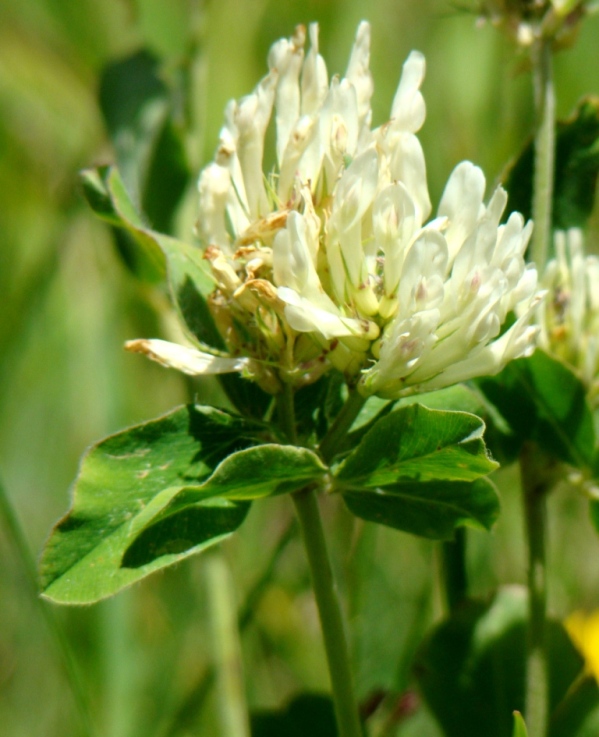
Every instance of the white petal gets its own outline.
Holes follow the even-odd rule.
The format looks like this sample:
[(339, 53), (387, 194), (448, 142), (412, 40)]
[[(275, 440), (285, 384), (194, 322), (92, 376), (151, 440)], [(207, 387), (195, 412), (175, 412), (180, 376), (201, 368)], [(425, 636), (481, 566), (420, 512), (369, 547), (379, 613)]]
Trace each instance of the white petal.
[(291, 199), (295, 176), (299, 177), (301, 184), (317, 177), (317, 169), (320, 165), (320, 160), (318, 159), (304, 157), (304, 154), (312, 142), (316, 142), (317, 147), (318, 122), (315, 117), (305, 115), (300, 117), (290, 134), (280, 165), (279, 179), (277, 187), (277, 194), (280, 202), (285, 203)]
[(400, 82), (392, 106), (391, 114), (393, 121), (393, 126), (403, 131), (414, 133), (420, 129), (424, 121), (426, 113), (425, 102), (419, 89), (424, 78), (425, 70), (425, 57), (419, 52), (413, 50), (404, 64)]
[[(314, 332), (319, 333), (328, 340), (338, 337), (353, 336), (366, 338), (372, 340), (378, 337), (379, 331), (377, 325), (369, 321), (344, 317), (316, 306), (309, 300), (301, 296), (294, 291), (280, 286), (277, 292), (280, 299), (286, 303), (285, 314), (290, 326), (298, 332)], [(334, 305), (330, 305), (335, 309)]]
[(335, 189), (331, 218), (334, 222), (334, 227), (340, 232), (347, 230), (359, 221), (372, 203), (375, 195), (378, 183), (378, 156), (376, 150), (372, 147), (355, 158), (343, 174)]
[(370, 51), (370, 25), (364, 21), (359, 25), (345, 77), (356, 89), (357, 104), (360, 123), (365, 120), (370, 110), (370, 101), (374, 88), (371, 74), (369, 69)]
[(400, 181), (387, 186), (380, 191), (376, 197), (373, 206), (373, 227), (376, 243), (385, 256), (384, 273), (384, 280), (385, 294), (392, 298), (399, 282), (406, 251), (416, 231), (416, 209), (413, 201), (406, 187)]
[(249, 362), (249, 358), (232, 358), (216, 356), (177, 344), (158, 339), (141, 339), (126, 342), (125, 348), (129, 351), (143, 354), (164, 366), (174, 368), (184, 373), (191, 375), (218, 374), (242, 371)]
[(316, 285), (320, 283), (316, 272), (312, 254), (316, 254), (317, 246), (310, 246), (308, 242), (310, 235), (304, 216), (296, 211), (291, 211), (288, 216), (286, 226), (278, 232), (273, 244), (273, 273), (274, 281), (277, 286), (285, 286), (295, 290), (307, 296), (306, 291), (311, 293)]
[(230, 242), (225, 225), (225, 214), (231, 188), (231, 179), (229, 170), (213, 162), (202, 171), (198, 184), (199, 196), (199, 213), (197, 229), (200, 238), (205, 246), (215, 245), (228, 250)]
[(328, 87), (328, 77), (326, 65), (323, 58), (318, 52), (318, 24), (312, 23), (309, 27), (309, 34), (311, 47), (304, 61), (301, 78), (301, 114), (314, 114), (321, 106), (326, 96)]
[(399, 314), (407, 316), (417, 311), (433, 309), (439, 307), (444, 295), (443, 287), (448, 259), (448, 249), (444, 236), (436, 230), (424, 229), (408, 251), (403, 266), (398, 290), (399, 306)]
[(382, 396), (391, 397), (399, 397), (411, 382), (411, 375), (421, 365), (426, 366), (428, 356), (438, 341), (435, 333), (439, 318), (439, 310), (430, 310), (413, 315), (406, 319), (397, 319), (385, 330), (380, 351), (380, 359), (372, 368), (364, 373), (361, 383), (363, 392), (367, 394), (376, 393)]
[(337, 178), (345, 155), (355, 156), (359, 132), (358, 107), (356, 90), (354, 86), (346, 80), (341, 81), (337, 78), (333, 78), (329, 92), (323, 104), (319, 117), (319, 151), (320, 161), (325, 161), (325, 174), (330, 187)]
[(268, 203), (264, 186), (264, 177), (262, 169), (264, 146), (264, 139), (273, 106), (277, 78), (276, 74), (271, 73), (261, 81), (252, 94), (240, 100), (234, 112), (234, 121), (238, 131), (238, 149), (237, 153), (243, 174), (246, 195), (250, 214), (254, 218), (266, 215), (268, 210)]
[(447, 216), (449, 224), (445, 234), (450, 250), (451, 257), (455, 256), (465, 240), (471, 233), (484, 208), (483, 199), (485, 188), (485, 178), (481, 169), (475, 166), (470, 162), (465, 161), (458, 164), (451, 174), (444, 191), (438, 210), (438, 216)]
[(276, 89), (276, 147), (277, 159), (280, 165), (292, 131), (296, 124), (300, 114), (300, 96), (299, 77), (304, 56), (303, 48), (305, 40), (305, 30), (304, 26), (298, 26), (295, 35), (290, 39), (281, 39), (271, 47), (268, 60), (271, 71), (276, 73), (278, 77)]
[(390, 133), (388, 144), (390, 148), (390, 174), (392, 180), (404, 183), (413, 200), (416, 207), (417, 222), (420, 226), (428, 217), (431, 211), (431, 204), (427, 186), (426, 167), (424, 155), (421, 145), (417, 137), (411, 133)]

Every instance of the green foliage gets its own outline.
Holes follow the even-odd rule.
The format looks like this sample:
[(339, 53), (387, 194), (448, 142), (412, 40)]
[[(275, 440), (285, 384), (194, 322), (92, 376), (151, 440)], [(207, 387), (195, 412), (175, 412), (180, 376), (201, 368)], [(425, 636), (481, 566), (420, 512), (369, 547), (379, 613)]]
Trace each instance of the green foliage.
[(583, 470), (592, 469), (595, 452), (595, 435), (593, 417), (587, 402), (585, 388), (579, 379), (564, 363), (538, 348), (531, 357), (512, 361), (496, 376), (479, 380), (478, 384), (485, 395), (505, 420), (514, 437), (508, 442), (519, 449), (525, 441), (534, 441), (550, 456)]
[[(557, 124), (553, 205), (553, 224), (555, 228), (562, 229), (586, 226), (593, 209), (599, 168), (599, 98), (587, 98), (580, 101), (571, 118)], [(527, 218), (531, 217), (534, 154), (532, 139), (504, 176), (504, 185), (509, 193), (508, 210), (518, 210)]]
[(246, 516), (250, 501), (259, 497), (292, 491), (323, 476), (325, 469), (315, 454), (305, 449), (259, 443), (259, 428), (233, 415), (207, 407), (187, 406), (155, 420), (111, 436), (93, 447), (84, 458), (75, 485), (72, 510), (56, 527), (46, 547), (41, 566), (44, 595), (54, 600), (69, 603), (88, 603), (113, 594), (148, 574), (218, 542), (235, 530)]
[(285, 708), (279, 711), (259, 712), (251, 715), (251, 725), (252, 737), (304, 737), (308, 735), (312, 737), (337, 737), (337, 731), (332, 700), (326, 696), (306, 693), (294, 697)]
[(435, 539), (450, 539), (456, 526), (467, 524), (489, 529), (497, 517), (500, 506), (492, 484), (481, 478), (496, 468), (497, 464), (489, 458), (482, 437), (484, 423), (477, 417), (468, 413), (433, 410), (414, 404), (396, 410), (378, 420), (335, 472), (335, 485), (341, 491), (350, 510), (358, 516), (418, 535)]
[(599, 689), (594, 676), (579, 673), (579, 676), (553, 714), (549, 727), (549, 737), (593, 737), (599, 733)]
[(150, 520), (163, 510), (177, 493), (207, 477), (231, 451), (247, 447), (254, 443), (250, 426), (226, 413), (208, 408), (184, 407), (161, 418), (113, 435), (93, 447), (83, 459), (74, 489), (72, 510), (56, 527), (46, 547), (41, 563), (42, 589), (47, 597), (59, 601), (81, 603), (98, 600), (112, 594), (155, 569), (222, 538), (241, 524), (249, 504), (230, 502), (200, 504), (198, 515), (204, 513), (206, 521), (198, 520), (196, 535), (183, 538), (178, 550), (160, 558), (161, 550), (155, 550), (156, 561), (143, 567), (123, 568), (123, 555)]
[(207, 296), (213, 291), (214, 283), (209, 270), (199, 250), (193, 246), (148, 228), (134, 205), (118, 170), (114, 167), (101, 167), (83, 171), (81, 175), (84, 193), (89, 204), (97, 215), (112, 225), (128, 233), (132, 242), (131, 265), (135, 273), (144, 281), (159, 282), (165, 278), (167, 268), (173, 300), (181, 318), (191, 334), (200, 342), (221, 349), (225, 346), (214, 324), (206, 303)]
[[(0, 199), (0, 282), (5, 304), (0, 324), (2, 395), (0, 455), (26, 538), (37, 551), (83, 448), (94, 438), (182, 401), (186, 386), (179, 378), (120, 355), (120, 340), (133, 337), (154, 306), (144, 283), (163, 284), (170, 241), (156, 242), (153, 228), (174, 232), (186, 168), (179, 126), (187, 100), (172, 86), (172, 70), (188, 69), (199, 112), (197, 127), (183, 129), (197, 148), (211, 155), (227, 97), (247, 92), (262, 72), (267, 45), (301, 21), (321, 20), (321, 50), (336, 71), (345, 63), (353, 25), (365, 10), (358, 2), (247, 3), (240, 15), (237, 0), (214, 3), (150, 0), (64, 3), (60, 0), (24, 0), (3, 6), (0, 27)], [(92, 718), (99, 734), (159, 736), (175, 705), (186, 703), (187, 733), (219, 734), (210, 701), (198, 699), (188, 686), (210, 669), (199, 568), (189, 561), (110, 602), (77, 611), (54, 610), (85, 676), (79, 686), (93, 694)], [(512, 102), (523, 91), (528, 98), (529, 79), (506, 74), (505, 50), (488, 29), (474, 33), (469, 14), (440, 19), (431, 0), (368, 7), (373, 27), (372, 63), (376, 80), (375, 120), (386, 121), (402, 57), (415, 45), (426, 53), (430, 72), (426, 81), (428, 116), (422, 139), (425, 147), (436, 146), (428, 171), (434, 201), (457, 158), (469, 158), (493, 173), (526, 132), (531, 119), (525, 105)], [(71, 699), (12, 549), (1, 534), (0, 614), (0, 717), (7, 734), (29, 737), (43, 726), (44, 734), (80, 735)], [(328, 516), (335, 560), (347, 562), (350, 599), (367, 589), (370, 606), (350, 623), (380, 639), (389, 684), (395, 672), (407, 673), (412, 647), (398, 648), (398, 608), (402, 628), (419, 589), (418, 630), (408, 640), (414, 644), (430, 623), (430, 544), (425, 540), (403, 538), (379, 526), (365, 526), (371, 539), (370, 564), (349, 556), (347, 515)], [(304, 616), (307, 576), (294, 542), (284, 560), (285, 585), (274, 563), (264, 582), (264, 600), (252, 601), (253, 625), (244, 629), (244, 648), (253, 667), (248, 686), (254, 705), (287, 697), (291, 677), (296, 688), (327, 686), (311, 616)], [(142, 563), (149, 549), (194, 535), (200, 518), (214, 528), (228, 515), (231, 528), (247, 507), (246, 500), (228, 498), (211, 510), (195, 498), (199, 510), (176, 507), (200, 485), (195, 478), (192, 491), (187, 487), (154, 516), (122, 553), (133, 567)], [(193, 246), (173, 248), (168, 267), (175, 304), (194, 338), (217, 348), (223, 347), (206, 310), (205, 296), (212, 286)], [(268, 515), (268, 504), (256, 505), (243, 531), (226, 544), (235, 559), (239, 602), (268, 566), (267, 541), (274, 540), (287, 510), (274, 499), (275, 514)], [(566, 193), (568, 222), (586, 222), (596, 165), (593, 131), (592, 107), (572, 139), (573, 157), (557, 184)], [(593, 598), (595, 550), (572, 505), (552, 520), (556, 538), (576, 541), (577, 565), (556, 587), (559, 607)], [(508, 514), (491, 541), (480, 535), (468, 552), (476, 590), (490, 586), (488, 560), (492, 544), (505, 580), (521, 575), (522, 561), (512, 553), (520, 519), (509, 499), (511, 474), (500, 477)], [(114, 227), (120, 254), (142, 286), (122, 277), (101, 224), (92, 221), (72, 186), (73, 172), (91, 161), (106, 161), (107, 128), (127, 190), (112, 179), (113, 170), (88, 171), (86, 193)], [(596, 29), (593, 25), (559, 67), (562, 106), (596, 82)], [(340, 407), (339, 388), (325, 383), (298, 393), (298, 425), (310, 445), (322, 435)], [(235, 375), (223, 378), (229, 396), (244, 415), (262, 418), (270, 398)], [(574, 700), (561, 710), (564, 727), (550, 737), (594, 737), (599, 731), (590, 706), (581, 718)], [(483, 409), (426, 396), (421, 402), (436, 409), (467, 409), (486, 420), (486, 445), (502, 462), (505, 437), (491, 438), (492, 425)], [(330, 711), (306, 725), (300, 717), (319, 711), (300, 696), (296, 710), (302, 733), (329, 735)], [(236, 447), (242, 467), (263, 437), (254, 425)], [(347, 453), (394, 404), (383, 402), (343, 449)], [(294, 704), (266, 717), (272, 730), (294, 734), (288, 718)], [(383, 669), (369, 647), (359, 664), (373, 685)], [(572, 695), (595, 705), (596, 684), (588, 677)], [(134, 477), (119, 490), (120, 502), (104, 512), (115, 515), (139, 480)], [(401, 735), (438, 735), (433, 724), (420, 730), (402, 722)], [(116, 89), (116, 72), (140, 88)], [(161, 50), (159, 59), (145, 51), (131, 56), (131, 48)], [(569, 199), (574, 187), (580, 194), (583, 207)], [(306, 456), (306, 467), (318, 472), (318, 461)], [(101, 112), (96, 94), (101, 84), (105, 98)], [(394, 648), (386, 648), (384, 632), (393, 634)], [(397, 47), (397, 54), (384, 53), (388, 40)], [(472, 70), (473, 47), (482, 63)], [(192, 214), (179, 232), (191, 232)], [(122, 206), (128, 190), (134, 209)], [(80, 541), (95, 534), (90, 523)], [(201, 384), (199, 401), (210, 401)], [(101, 485), (112, 505), (109, 484)], [(236, 12), (244, 22), (230, 23)]]
[[(449, 618), (444, 621), (429, 635), (416, 657), (415, 672), (424, 697), (443, 728), (445, 737), (513, 737), (513, 710), (523, 711), (524, 702), (527, 602), (525, 591), (514, 586), (499, 591), (491, 603), (469, 602), (463, 605)], [(550, 688), (549, 699), (552, 712), (559, 705), (582, 668), (582, 662), (560, 623), (550, 622), (548, 628)]]
[(109, 64), (103, 71), (100, 82), (99, 95), (100, 107), (111, 139), (115, 147), (116, 162), (128, 188), (153, 227), (160, 232), (172, 232), (174, 214), (191, 174), (187, 165), (182, 127), (174, 124), (176, 90), (170, 90), (160, 73), (160, 60), (148, 50), (143, 49), (123, 59)]
[(514, 729), (512, 737), (528, 737), (528, 732), (526, 728), (526, 725), (522, 716), (519, 711), (515, 711), (513, 717), (514, 715)]
[(117, 169), (111, 166), (104, 166), (96, 169), (84, 170), (81, 174), (83, 193), (92, 210), (101, 218), (113, 226), (125, 229), (129, 236), (127, 251), (124, 257), (131, 271), (143, 281), (158, 283), (165, 278), (165, 259), (154, 236), (145, 225), (132, 203)]

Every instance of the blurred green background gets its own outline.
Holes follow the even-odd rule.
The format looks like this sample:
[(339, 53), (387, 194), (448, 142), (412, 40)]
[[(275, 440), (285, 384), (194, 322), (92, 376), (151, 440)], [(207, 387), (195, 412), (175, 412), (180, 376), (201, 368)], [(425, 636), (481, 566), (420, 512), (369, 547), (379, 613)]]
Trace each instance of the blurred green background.
[[(374, 124), (384, 123), (405, 57), (413, 47), (426, 53), (428, 68), (424, 91), (429, 115), (420, 137), (426, 153), (431, 195), (435, 203), (454, 164), (467, 157), (483, 167), (491, 185), (529, 135), (532, 121), (530, 77), (505, 37), (445, 0), (372, 0), (367, 11), (359, 0), (77, 0), (21, 0), (0, 3), (0, 379), (0, 473), (33, 555), (38, 554), (52, 524), (67, 510), (69, 486), (83, 450), (93, 441), (122, 427), (158, 415), (195, 394), (201, 401), (219, 400), (212, 384), (194, 384), (121, 349), (125, 339), (174, 334), (163, 292), (135, 280), (117, 255), (109, 229), (93, 217), (79, 193), (78, 169), (115, 160), (99, 104), (99, 82), (103, 69), (145, 47), (157, 57), (164, 81), (183, 94), (178, 122), (185, 126), (187, 159), (193, 172), (211, 158), (226, 101), (249, 92), (265, 71), (268, 47), (300, 22), (320, 21), (320, 46), (330, 72), (344, 72), (357, 24), (365, 14), (372, 25), (372, 69), (375, 82)], [(98, 734), (114, 737), (220, 734), (213, 691), (203, 700), (195, 691), (211, 661), (203, 560), (199, 558), (154, 577), (98, 607), (55, 611), (72, 645)], [(401, 695), (411, 684), (409, 661), (425, 630), (441, 613), (433, 545), (396, 532), (353, 523), (341, 509), (331, 508), (329, 521), (334, 533), (334, 553), (347, 603), (359, 695), (364, 700), (378, 689)], [(0, 732), (13, 737), (69, 737), (84, 734), (63, 668), (8, 532), (0, 523)], [(248, 699), (252, 708), (278, 708), (295, 692), (328, 688), (323, 654), (302, 551), (295, 537), (284, 546), (254, 606), (243, 640)], [(580, 500), (560, 491), (552, 497), (550, 609), (560, 617), (579, 606), (599, 607), (599, 548)], [(470, 533), (469, 565), (475, 592), (485, 596), (497, 583), (524, 581), (524, 564), (517, 476), (508, 468), (497, 476), (505, 510), (494, 534)], [(288, 500), (275, 499), (257, 506), (235, 540), (225, 546), (240, 606), (262, 575), (292, 514)], [(583, 94), (599, 93), (598, 17), (585, 21), (577, 45), (557, 57), (558, 113), (564, 117)], [(422, 708), (390, 729), (389, 734), (433, 736), (439, 733)], [(173, 225), (183, 238), (193, 225), (194, 183), (191, 179)]]

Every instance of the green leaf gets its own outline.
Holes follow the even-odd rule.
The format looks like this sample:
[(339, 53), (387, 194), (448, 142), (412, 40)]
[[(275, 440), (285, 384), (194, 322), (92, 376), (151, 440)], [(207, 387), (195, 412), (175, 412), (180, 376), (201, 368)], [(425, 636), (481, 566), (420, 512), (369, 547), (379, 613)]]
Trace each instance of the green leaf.
[[(556, 123), (556, 136), (555, 171), (553, 203), (553, 224), (555, 228), (585, 227), (593, 209), (599, 168), (599, 98), (584, 98), (568, 120)], [(532, 139), (516, 161), (508, 170), (504, 178), (504, 184), (509, 194), (508, 211), (518, 210), (527, 218), (531, 217), (534, 158)]]
[[(414, 669), (424, 698), (448, 737), (513, 737), (513, 711), (523, 711), (524, 698), (527, 613), (527, 598), (524, 588), (510, 587), (499, 591), (491, 603), (469, 602), (457, 609), (455, 613), (435, 628), (421, 647), (416, 657)], [(559, 622), (549, 621), (547, 631), (549, 666), (549, 699), (551, 711), (557, 706), (582, 668), (582, 661)]]
[[(288, 445), (262, 444), (232, 453), (218, 464), (211, 475), (203, 483), (192, 485), (188, 484), (175, 495), (170, 498), (168, 506), (160, 509), (160, 519), (201, 503), (210, 498), (217, 497), (238, 501), (251, 501), (268, 496), (296, 491), (310, 483), (320, 480), (326, 473), (327, 469), (315, 453), (307, 449)], [(145, 520), (149, 520), (150, 514), (147, 507), (144, 516)]]
[(519, 711), (514, 711), (513, 718), (514, 716), (514, 728), (512, 737), (528, 737), (528, 732), (524, 720), (522, 716)]
[(586, 391), (580, 380), (565, 364), (538, 348), (531, 357), (518, 359), (509, 363), (503, 371), (496, 376), (478, 380), (480, 388), (506, 421), (519, 441), (520, 446), (526, 441), (534, 441), (551, 456), (582, 469), (592, 468), (595, 449), (595, 435), (593, 417), (586, 400)]
[(471, 388), (464, 384), (459, 384), (436, 391), (407, 397), (398, 400), (396, 407), (402, 407), (418, 403), (430, 409), (467, 412), (479, 416), (485, 411), (485, 406), (480, 396)]
[(438, 480), (418, 482), (403, 481), (391, 486), (384, 486), (371, 491), (344, 492), (343, 497), (350, 511), (358, 517), (426, 538), (440, 540), (452, 539), (456, 527), (465, 525), (489, 530), (496, 520), (500, 510), (498, 496), (492, 483), (485, 479), (479, 479), (473, 482)]
[(366, 433), (358, 446), (337, 469), (335, 475), (335, 488), (341, 491), (350, 511), (361, 518), (432, 539), (451, 539), (457, 526), (468, 525), (489, 529), (497, 518), (499, 511), (498, 497), (492, 484), (481, 477), (495, 469), (498, 465), (489, 458), (482, 437), (484, 423), (477, 417), (468, 413), (432, 410), (418, 404), (412, 404), (395, 410), (379, 419)]
[(144, 282), (157, 283), (163, 281), (166, 273), (166, 260), (156, 240), (141, 218), (134, 206), (115, 167), (104, 166), (96, 169), (83, 170), (80, 175), (84, 195), (92, 210), (101, 218), (116, 228), (123, 229), (124, 234), (118, 243), (123, 257), (131, 271)]
[(549, 737), (595, 737), (599, 732), (599, 689), (594, 676), (590, 675), (581, 675), (572, 685), (561, 702), (555, 708), (550, 721), (548, 733)]
[(251, 731), (252, 737), (305, 737), (337, 737), (337, 730), (332, 701), (328, 696), (304, 693), (297, 696), (282, 710), (256, 712), (251, 715)]
[(400, 480), (423, 481), (439, 480), (472, 481), (496, 469), (498, 465), (488, 457), (483, 440), (484, 423), (477, 417), (468, 413), (432, 410), (416, 404), (398, 409), (379, 419), (364, 437), (359, 445), (336, 470), (336, 480), (341, 488), (362, 488), (373, 489), (380, 486), (395, 484)]
[(92, 208), (102, 219), (126, 233), (132, 246), (131, 254), (132, 268), (142, 279), (152, 282), (158, 282), (164, 278), (167, 264), (169, 281), (173, 300), (179, 314), (190, 333), (199, 342), (218, 349), (224, 349), (224, 343), (215, 325), (207, 305), (207, 297), (215, 288), (209, 265), (203, 258), (201, 249), (148, 228), (132, 202), (118, 170), (114, 167), (101, 167), (97, 169), (84, 170), (81, 175), (85, 197)]
[(158, 58), (143, 49), (123, 59), (109, 64), (102, 73), (99, 92), (100, 106), (117, 155), (117, 163), (129, 190), (140, 203), (142, 211), (156, 230), (171, 232), (174, 213), (191, 175), (186, 159), (182, 127), (174, 122), (176, 100), (181, 91), (169, 88), (160, 72)]
[(45, 548), (41, 563), (42, 590), (47, 598), (66, 603), (88, 603), (109, 596), (152, 572), (212, 545), (230, 535), (242, 522), (249, 507), (249, 502), (205, 497), (184, 515), (179, 517), (168, 540), (162, 530), (159, 547), (152, 551), (150, 562), (137, 567), (122, 567), (123, 555), (137, 537), (183, 489), (201, 485), (227, 456), (256, 444), (261, 427), (232, 414), (207, 407), (187, 405), (160, 418), (110, 436), (91, 448), (83, 459), (75, 482), (72, 508), (65, 518), (58, 523)]

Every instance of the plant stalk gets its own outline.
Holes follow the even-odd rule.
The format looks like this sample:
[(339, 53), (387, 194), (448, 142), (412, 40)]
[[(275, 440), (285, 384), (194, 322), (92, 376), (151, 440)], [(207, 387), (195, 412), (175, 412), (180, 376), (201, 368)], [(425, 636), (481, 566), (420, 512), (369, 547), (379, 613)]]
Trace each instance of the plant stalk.
[[(358, 706), (355, 695), (344, 622), (337, 589), (334, 578), (316, 493), (311, 486), (292, 494), (292, 496), (310, 569), (314, 594), (319, 614), (327, 660), (339, 737), (362, 737)], [(365, 400), (356, 393), (351, 394), (320, 446), (321, 454), (326, 461), (332, 458), (358, 413)], [(278, 410), (281, 429), (286, 433), (289, 442), (297, 442), (293, 394), (288, 387), (278, 398)]]
[(528, 610), (525, 698), (525, 717), (530, 737), (547, 737), (549, 683), (546, 633), (547, 576), (546, 571), (546, 497), (551, 485), (547, 475), (547, 460), (533, 444), (525, 444), (520, 457), (520, 461), (528, 555), (527, 585), (528, 589)]
[(353, 423), (367, 400), (355, 390), (349, 393), (347, 400), (319, 445), (319, 450), (322, 457), (327, 463), (331, 461), (345, 438)]
[(339, 737), (362, 737), (357, 701), (355, 697), (344, 624), (339, 600), (330, 561), (317, 499), (313, 489), (306, 489), (292, 495), (299, 522), (311, 572), (314, 592), (319, 614), (329, 669)]
[(541, 274), (547, 262), (551, 240), (552, 226), (552, 209), (555, 168), (555, 97), (553, 75), (552, 40), (543, 36), (540, 29), (540, 36), (535, 43), (532, 54), (536, 124), (534, 148), (535, 153), (532, 212), (534, 224), (531, 248), (531, 260), (535, 262), (538, 270)]

